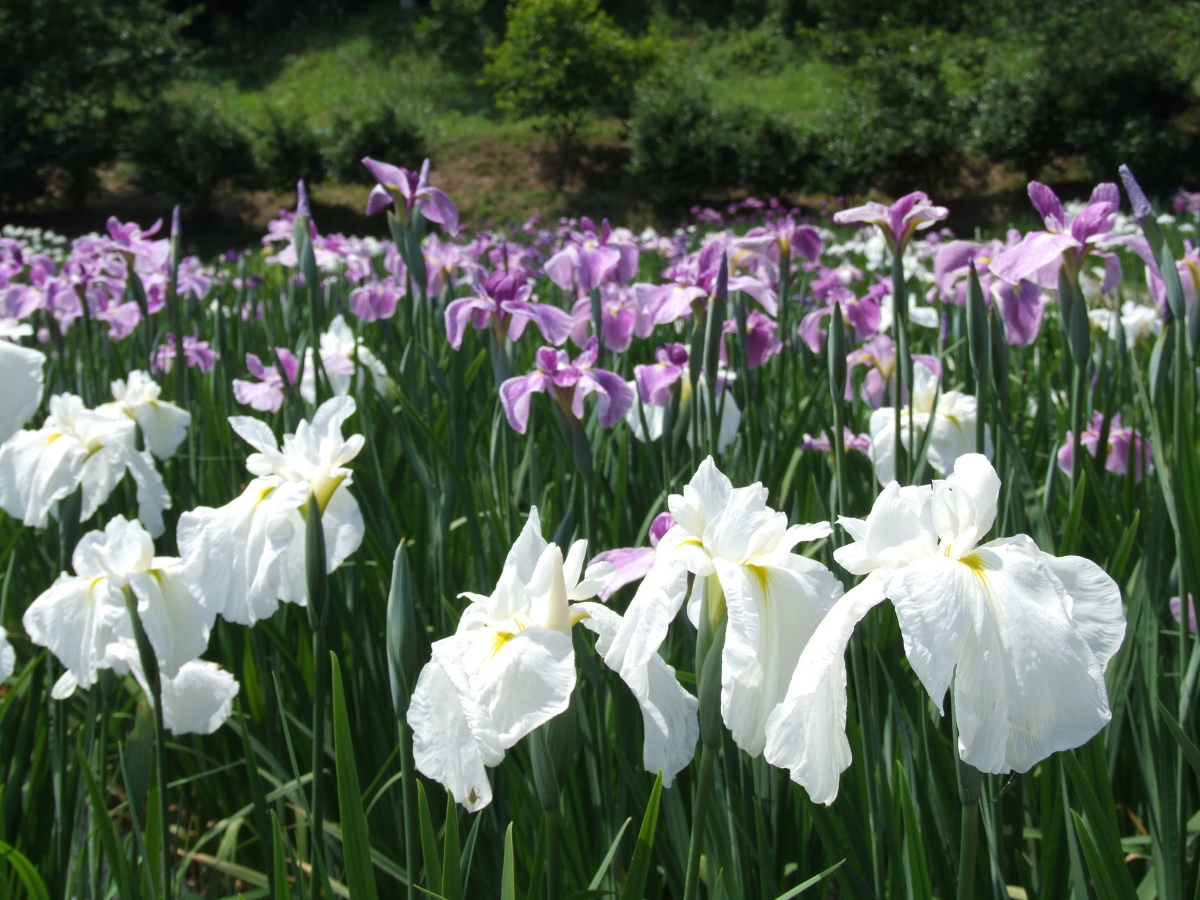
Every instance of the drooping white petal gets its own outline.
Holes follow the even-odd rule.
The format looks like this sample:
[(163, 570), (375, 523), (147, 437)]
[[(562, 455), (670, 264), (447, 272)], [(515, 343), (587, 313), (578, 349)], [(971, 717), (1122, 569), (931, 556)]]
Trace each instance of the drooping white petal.
[(462, 662), (471, 689), (495, 730), (501, 748), (507, 749), (538, 727), (566, 710), (576, 679), (572, 640), (569, 634), (536, 625), (514, 633), (495, 629), (478, 629), (456, 634)]
[(0, 340), (0, 384), (4, 384), (4, 390), (0, 392), (0, 442), (6, 441), (29, 421), (40, 404), (43, 392), (45, 355), (40, 352), (5, 340)]
[[(1038, 551), (1039, 557), (1061, 581), (1068, 596), (1067, 608), (1073, 625), (1088, 645), (1101, 668), (1105, 669), (1123, 642), (1127, 624), (1123, 609), (1120, 589), (1112, 577), (1092, 561), (1079, 556), (1057, 557)], [(1028, 551), (1033, 552), (1036, 548), (1031, 539), (1026, 538)]]
[(117, 484), (124, 476), (127, 458), (137, 455), (135, 451), (129, 451), (118, 441), (113, 441), (90, 453), (84, 460), (78, 482), (82, 490), (80, 521), (85, 521), (91, 518), (108, 498)]
[(7, 638), (7, 631), (2, 627), (0, 627), (0, 682), (6, 681), (13, 672), (15, 667), (15, 653), (10, 643)]
[(29, 527), (46, 528), (53, 505), (71, 494), (78, 486), (87, 450), (78, 440), (45, 429), (38, 431), (18, 431), (0, 447), (0, 508)]
[(122, 620), (128, 625), (124, 596), (108, 577), (72, 576), (62, 572), (55, 582), (28, 607), (22, 619), (23, 627), (33, 643), (46, 647), (56, 656), (72, 677), (74, 684), (64, 686), (62, 696), (68, 696), (75, 686), (89, 687), (96, 682), (98, 669), (106, 656), (106, 649)]
[(197, 600), (211, 611), (220, 614), (228, 621), (250, 625), (273, 614), (278, 604), (277, 595), (267, 583), (258, 591), (252, 591), (261, 565), (266, 561), (268, 520), (275, 509), (270, 500), (280, 487), (280, 479), (275, 476), (253, 479), (238, 498), (220, 508), (199, 507), (181, 515), (177, 529), (177, 541), (183, 563), (182, 577)]
[[(646, 771), (653, 773), (662, 770), (664, 787), (670, 787), (676, 774), (691, 762), (699, 735), (698, 700), (679, 683), (672, 668), (655, 652), (644, 666), (620, 673), (637, 699), (642, 712), (644, 729), (643, 760)], [(582, 624), (598, 635), (597, 648), (608, 664), (607, 652), (621, 624), (622, 617), (602, 604), (584, 602), (572, 606), (573, 617), (582, 614)]]
[(174, 678), (186, 663), (199, 657), (206, 650), (215, 613), (199, 603), (181, 577), (182, 562), (169, 558), (156, 558), (150, 571), (131, 573), (128, 582), (138, 601), (138, 612), (165, 678)]
[(815, 561), (793, 554), (781, 554), (773, 564), (742, 565), (718, 558), (715, 563), (728, 610), (728, 623), (722, 660), (722, 687), (721, 706), (723, 718), (738, 746), (752, 756), (760, 755), (766, 743), (766, 722), (772, 710), (785, 696), (800, 653), (824, 615), (842, 593), (842, 586), (827, 568)]
[(164, 678), (162, 688), (164, 726), (175, 735), (190, 734), (213, 734), (232, 714), (232, 702), (239, 692), (239, 684), (231, 673), (219, 668), (215, 663), (201, 660), (193, 660), (184, 664), (173, 678)]
[(138, 452), (119, 444), (115, 449), (120, 453), (125, 467), (135, 482), (139, 507), (138, 518), (154, 538), (164, 534), (163, 512), (171, 507), (171, 499), (161, 475), (155, 466), (153, 456), (147, 451)]
[(1023, 772), (1056, 751), (1080, 746), (1094, 736), (1111, 718), (1102, 667), (1085, 640), (1072, 625), (1062, 584), (1038, 555), (1015, 543), (995, 543), (979, 548), (966, 563), (946, 561), (962, 570), (961, 581), (972, 602), (976, 625), (963, 648), (954, 684), (960, 756), (984, 773)]
[(322, 519), (327, 559), (327, 571), (331, 573), (360, 547), (365, 533), (365, 529), (360, 508), (355, 498), (343, 484), (334, 491), (322, 515)]
[(942, 710), (946, 692), (973, 625), (972, 612), (977, 600), (971, 571), (959, 561), (938, 555), (917, 559), (908, 566), (893, 573), (884, 573), (886, 594), (893, 601), (903, 637), (905, 652), (914, 670), (938, 708)]
[(485, 712), (474, 697), (457, 654), (456, 638), (448, 638), (434, 644), (433, 657), (422, 669), (407, 713), (407, 722), (413, 730), (413, 748), (414, 762), (420, 771), (453, 793), (456, 800), (470, 811), (476, 811), (490, 804), (492, 793), (485, 767), (498, 765), (505, 754)]
[(687, 591), (687, 570), (682, 562), (660, 556), (640, 584), (606, 653), (607, 664), (624, 677), (626, 673), (645, 665), (658, 650), (667, 635), (670, 624), (678, 613)]
[(845, 732), (848, 699), (845, 652), (854, 628), (870, 610), (884, 600), (883, 585), (880, 576), (870, 576), (839, 599), (817, 627), (801, 654), (784, 699), (770, 714), (766, 728), (765, 758), (770, 764), (790, 770), (792, 779), (803, 786), (814, 803), (831, 804), (837, 797), (840, 775), (852, 762), (851, 750)]
[(146, 446), (155, 457), (163, 459), (172, 456), (184, 438), (191, 421), (191, 414), (174, 404), (160, 399), (161, 389), (149, 374), (140, 370), (135, 370), (124, 380), (113, 381), (112, 388), (115, 403), (105, 405), (99, 409), (111, 408), (112, 413), (124, 413), (134, 419), (142, 432)]

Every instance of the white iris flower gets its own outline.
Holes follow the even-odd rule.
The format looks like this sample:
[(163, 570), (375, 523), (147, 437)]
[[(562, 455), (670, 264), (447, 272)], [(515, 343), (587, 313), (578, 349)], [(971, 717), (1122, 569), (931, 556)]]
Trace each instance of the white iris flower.
[(365, 440), (360, 434), (342, 438), (342, 425), (357, 409), (352, 397), (337, 397), (319, 406), (311, 422), (301, 421), (295, 433), (285, 435), (281, 450), (267, 424), (249, 417), (231, 417), (229, 421), (235, 432), (259, 451), (248, 456), (247, 468), (255, 477), (239, 497), (220, 508), (199, 507), (180, 516), (177, 535), (186, 582), (205, 607), (230, 621), (249, 625), (274, 613), (280, 601), (307, 604), (304, 559), (305, 511), (309, 496), (315, 497), (322, 510), (328, 572), (332, 572), (360, 546), (365, 531), (360, 509), (349, 489), (353, 474), (346, 466), (361, 451)]
[(840, 519), (855, 541), (834, 554), (849, 571), (868, 577), (840, 600), (805, 648), (786, 698), (768, 723), (767, 760), (788, 769), (816, 802), (831, 803), (837, 794), (839, 774), (850, 764), (850, 749), (844, 733), (847, 703), (844, 653), (855, 624), (875, 605), (887, 597), (894, 602), (909, 662), (940, 710), (953, 679), (960, 758), (983, 773), (1025, 772), (1055, 751), (1081, 746), (1112, 718), (1103, 673), (1123, 640), (1126, 625), (1118, 586), (1097, 564), (1080, 557), (1055, 557), (1042, 551), (1025, 535), (978, 544), (995, 521), (1000, 480), (984, 456), (970, 453), (957, 460), (952, 476), (931, 486), (901, 488), (893, 482), (884, 489), (866, 520)]

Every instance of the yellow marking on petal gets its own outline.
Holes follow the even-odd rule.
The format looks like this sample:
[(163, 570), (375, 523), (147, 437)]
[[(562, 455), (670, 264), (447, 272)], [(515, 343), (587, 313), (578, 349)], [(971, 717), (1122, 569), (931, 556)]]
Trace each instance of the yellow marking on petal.
[(497, 631), (494, 636), (492, 642), (492, 650), (490, 658), (494, 658), (514, 637), (514, 633), (503, 631)]
[(573, 626), (586, 619), (591, 618), (590, 614), (583, 610), (572, 607), (570, 614), (570, 621), (572, 626)]

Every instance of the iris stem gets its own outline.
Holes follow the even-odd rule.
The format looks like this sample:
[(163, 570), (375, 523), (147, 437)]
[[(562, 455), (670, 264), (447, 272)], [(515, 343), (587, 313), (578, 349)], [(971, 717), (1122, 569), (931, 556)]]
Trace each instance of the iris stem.
[(964, 803), (962, 809), (958, 891), (957, 896), (958, 900), (972, 900), (974, 894), (975, 864), (977, 852), (979, 815), (978, 799), (969, 804)]
[(561, 883), (559, 843), (561, 827), (559, 820), (559, 811), (555, 809), (545, 809), (544, 814), (546, 837), (546, 877), (547, 897), (551, 900), (557, 900), (561, 895)]
[(705, 746), (702, 751), (699, 771), (697, 778), (697, 789), (694, 806), (685, 884), (684, 900), (696, 900), (698, 893), (699, 867), (702, 853), (706, 826), (707, 810), (713, 782), (716, 749)]

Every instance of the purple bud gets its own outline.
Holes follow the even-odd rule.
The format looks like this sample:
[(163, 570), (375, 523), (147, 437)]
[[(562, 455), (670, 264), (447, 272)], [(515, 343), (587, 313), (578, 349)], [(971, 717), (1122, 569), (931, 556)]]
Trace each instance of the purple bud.
[(1143, 191), (1127, 165), (1122, 164), (1119, 168), (1119, 173), (1131, 201), (1134, 216), (1139, 219), (1153, 215), (1153, 210)]
[(311, 217), (309, 199), (304, 181), (302, 179), (297, 182), (297, 203), (296, 212), (297, 216)]

